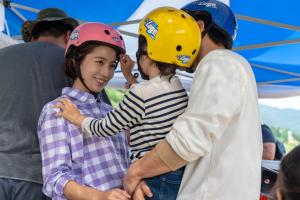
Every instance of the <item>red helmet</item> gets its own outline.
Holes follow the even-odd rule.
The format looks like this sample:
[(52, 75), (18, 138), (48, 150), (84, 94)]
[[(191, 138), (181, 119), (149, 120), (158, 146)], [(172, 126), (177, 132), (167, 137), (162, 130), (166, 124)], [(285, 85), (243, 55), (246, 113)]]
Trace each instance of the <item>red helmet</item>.
[(112, 27), (102, 23), (91, 22), (93, 23), (85, 23), (80, 25), (75, 29), (73, 31), (69, 39), (68, 43), (66, 47), (65, 54), (68, 50), (70, 46), (74, 45), (75, 46), (79, 46), (83, 43), (89, 41), (97, 41), (109, 46), (110, 46), (115, 49), (121, 53), (125, 53), (125, 44), (123, 39), (120, 33)]

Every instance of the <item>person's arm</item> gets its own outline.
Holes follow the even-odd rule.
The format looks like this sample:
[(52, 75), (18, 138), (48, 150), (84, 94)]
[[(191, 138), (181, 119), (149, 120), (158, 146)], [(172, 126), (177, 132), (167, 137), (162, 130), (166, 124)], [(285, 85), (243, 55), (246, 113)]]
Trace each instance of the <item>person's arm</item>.
[(44, 179), (43, 188), (45, 194), (53, 198), (58, 197), (64, 197), (64, 186), (71, 180), (75, 180), (76, 175), (72, 169), (71, 152), (69, 148), (68, 139), (69, 138), (68, 131), (65, 125), (65, 121), (61, 118), (57, 118), (55, 115), (56, 111), (48, 106), (43, 109), (43, 110), (39, 120), (38, 127), (38, 132), (43, 168), (43, 181)]
[(261, 159), (266, 160), (274, 160), (275, 158), (276, 148), (276, 144), (274, 143), (263, 143), (263, 158)]
[(68, 141), (70, 136), (65, 125), (65, 121), (61, 118), (56, 118), (53, 108), (46, 107), (41, 114), (38, 125), (38, 133), (43, 165), (43, 190), (47, 196), (54, 198), (63, 197), (72, 200), (94, 200), (120, 199), (129, 200), (130, 196), (123, 190), (119, 189), (115, 189), (107, 191), (101, 191), (80, 184), (75, 181), (78, 177), (72, 169), (71, 150), (70, 151)]
[(146, 154), (140, 159), (134, 162), (129, 169), (124, 179), (124, 188), (129, 194), (133, 193), (136, 187), (142, 179), (156, 176), (165, 173), (175, 170), (187, 164), (187, 161), (184, 160), (179, 156), (176, 153), (168, 143), (164, 140), (158, 144), (153, 150)]
[(70, 180), (65, 186), (64, 189), (64, 193), (67, 198), (67, 199), (74, 200), (128, 200), (130, 199), (130, 195), (128, 193), (123, 190), (119, 189), (112, 189), (104, 192), (96, 189), (80, 185), (74, 181)]
[[(187, 110), (182, 115), (178, 117), (170, 132), (166, 137), (166, 141), (160, 142), (166, 144), (157, 146), (160, 150), (154, 149), (146, 156), (132, 165), (129, 170), (125, 180), (125, 185), (128, 192), (132, 192), (132, 190), (141, 179), (164, 173), (171, 170), (176, 170), (187, 162), (191, 162), (204, 155), (211, 150), (213, 141), (219, 139), (230, 122), (239, 111), (241, 106), (244, 84), (243, 86), (241, 79), (246, 78), (241, 75), (241, 69), (236, 64), (228, 62), (226, 59), (218, 58), (207, 62), (203, 65), (198, 67), (194, 78)], [(152, 167), (154, 163), (156, 167)]]
[(76, 107), (70, 100), (65, 98), (59, 99), (60, 103), (55, 105), (62, 110), (56, 114), (57, 116), (61, 116), (78, 126), (81, 126), (82, 130), (90, 136), (107, 137), (115, 135), (121, 131), (136, 124), (141, 121), (145, 113), (144, 100), (137, 95), (135, 91), (135, 88), (131, 88), (129, 92), (125, 95), (122, 101), (118, 106), (118, 107), (108, 113), (105, 117), (101, 119), (97, 119), (83, 116)]
[(276, 149), (276, 140), (273, 134), (272, 133), (272, 129), (271, 131), (270, 127), (265, 124), (262, 124), (261, 126), (263, 142), (263, 155), (262, 159), (265, 160), (273, 160), (275, 159)]

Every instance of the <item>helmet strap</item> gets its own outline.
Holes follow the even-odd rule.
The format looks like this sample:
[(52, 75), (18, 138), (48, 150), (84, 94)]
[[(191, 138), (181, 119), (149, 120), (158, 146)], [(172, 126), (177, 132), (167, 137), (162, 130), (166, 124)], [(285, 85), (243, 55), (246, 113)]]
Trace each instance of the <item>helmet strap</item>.
[(137, 63), (138, 67), (138, 70), (140, 74), (142, 79), (145, 80), (149, 80), (149, 76), (145, 74), (141, 67), (140, 63), (139, 65), (139, 60)]
[(89, 92), (90, 93), (93, 95), (96, 100), (98, 100), (98, 93), (96, 93), (90, 90), (87, 85), (86, 85), (81, 73), (80, 66), (77, 65), (75, 68), (76, 72), (76, 74), (79, 78), (79, 79), (84, 86)]

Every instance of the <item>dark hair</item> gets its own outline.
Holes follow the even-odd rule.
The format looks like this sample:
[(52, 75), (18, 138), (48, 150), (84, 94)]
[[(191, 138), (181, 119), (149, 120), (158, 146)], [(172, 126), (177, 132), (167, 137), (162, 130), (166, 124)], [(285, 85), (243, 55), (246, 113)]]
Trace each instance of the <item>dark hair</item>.
[(48, 36), (59, 37), (65, 35), (68, 31), (72, 31), (73, 29), (74, 28), (70, 25), (62, 21), (42, 21), (33, 26), (32, 31), (32, 36), (35, 40), (36, 39), (42, 36)]
[[(94, 41), (89, 41), (85, 42), (78, 47), (77, 47), (73, 45), (69, 47), (65, 57), (65, 74), (74, 80), (78, 77), (78, 71), (80, 66), (86, 55), (90, 53), (97, 47), (102, 45), (109, 46), (100, 42)], [(115, 48), (117, 59), (119, 54), (119, 53)]]
[(209, 12), (205, 11), (193, 11), (183, 10), (192, 16), (196, 21), (201, 20), (204, 22), (205, 28), (205, 33), (207, 30), (207, 33), (214, 43), (219, 44), (217, 45), (221, 44), (227, 49), (232, 49), (233, 41), (232, 39), (227, 32), (220, 27), (213, 23), (212, 18)]
[(26, 42), (30, 42), (32, 38), (32, 30), (34, 23), (33, 21), (25, 21), (22, 25), (21, 31), (22, 37), (25, 43)]
[[(176, 68), (180, 66), (163, 62), (156, 61), (154, 60), (162, 76), (175, 75), (176, 71)], [(143, 35), (139, 35), (138, 42), (138, 49), (141, 50), (147, 45), (147, 41), (145, 37)]]
[(286, 155), (281, 162), (280, 170), (275, 186), (273, 190), (273, 196), (276, 200), (276, 189), (280, 190), (282, 194), (283, 200), (299, 200), (300, 198), (300, 145), (299, 145)]

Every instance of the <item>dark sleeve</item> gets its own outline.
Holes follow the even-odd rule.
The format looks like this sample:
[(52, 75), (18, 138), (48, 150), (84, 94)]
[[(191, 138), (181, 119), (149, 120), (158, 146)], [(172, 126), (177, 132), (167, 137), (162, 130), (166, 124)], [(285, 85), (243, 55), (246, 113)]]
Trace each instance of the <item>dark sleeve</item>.
[(100, 93), (102, 100), (103, 98), (103, 101), (109, 105), (112, 105), (110, 100), (104, 88), (101, 92), (101, 95)]
[(264, 124), (261, 126), (262, 130), (263, 143), (275, 143), (276, 141), (276, 140), (271, 130), (267, 125)]

